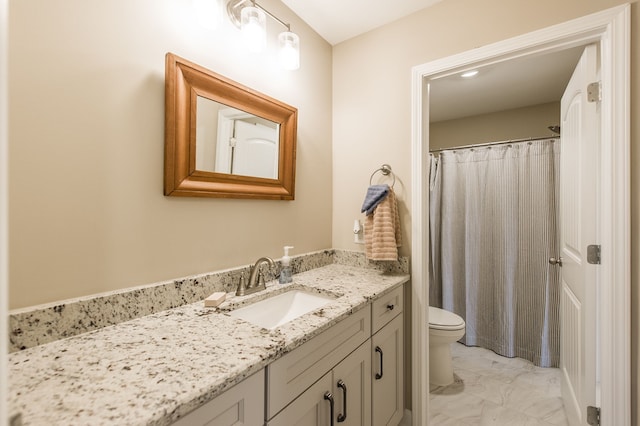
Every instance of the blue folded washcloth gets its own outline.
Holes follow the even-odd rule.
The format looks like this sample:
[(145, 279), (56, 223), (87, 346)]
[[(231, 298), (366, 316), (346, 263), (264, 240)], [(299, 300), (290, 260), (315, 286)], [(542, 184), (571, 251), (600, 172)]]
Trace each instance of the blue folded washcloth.
[(373, 213), (378, 204), (385, 199), (389, 192), (389, 186), (386, 184), (379, 185), (373, 185), (369, 186), (366, 196), (361, 209), (361, 212), (366, 212), (367, 216)]

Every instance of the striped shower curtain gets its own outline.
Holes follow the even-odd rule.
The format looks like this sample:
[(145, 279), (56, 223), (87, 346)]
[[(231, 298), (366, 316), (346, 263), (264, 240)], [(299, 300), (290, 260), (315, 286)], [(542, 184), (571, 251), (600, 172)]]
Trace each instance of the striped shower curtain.
[(430, 193), (430, 304), (456, 313), (466, 320), (466, 334), (461, 342), (467, 345), (488, 348), (501, 355), (527, 359), (540, 366), (557, 367), (559, 362), (559, 318), (560, 274), (558, 268), (548, 264), (548, 258), (557, 256), (559, 248), (558, 237), (559, 143), (557, 139), (544, 140), (447, 151), (431, 156)]

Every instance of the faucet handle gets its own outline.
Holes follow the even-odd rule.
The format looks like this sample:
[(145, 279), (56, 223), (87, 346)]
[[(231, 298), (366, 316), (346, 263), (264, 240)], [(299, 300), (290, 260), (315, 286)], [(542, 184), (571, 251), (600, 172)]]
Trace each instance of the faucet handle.
[(242, 296), (245, 294), (245, 290), (247, 289), (245, 276), (243, 270), (240, 275), (239, 281), (236, 293), (236, 296)]

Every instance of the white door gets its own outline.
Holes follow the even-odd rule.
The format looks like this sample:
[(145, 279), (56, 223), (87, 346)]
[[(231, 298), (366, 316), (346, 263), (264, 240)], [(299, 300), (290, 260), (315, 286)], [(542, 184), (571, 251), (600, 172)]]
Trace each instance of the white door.
[(597, 205), (599, 197), (598, 177), (599, 137), (599, 102), (588, 102), (587, 85), (597, 81), (598, 52), (595, 44), (586, 47), (561, 100), (561, 169), (560, 193), (562, 278), (561, 305), (561, 353), (560, 366), (562, 373), (562, 393), (566, 413), (571, 426), (587, 424), (587, 406), (597, 406), (596, 384), (597, 364), (596, 359), (597, 302), (598, 266), (587, 262), (588, 245), (598, 245), (597, 214)]
[(249, 123), (242, 121), (236, 121), (235, 134), (235, 146), (233, 152), (233, 156), (232, 173), (238, 175), (261, 177), (275, 179), (278, 177), (278, 131), (259, 123)]

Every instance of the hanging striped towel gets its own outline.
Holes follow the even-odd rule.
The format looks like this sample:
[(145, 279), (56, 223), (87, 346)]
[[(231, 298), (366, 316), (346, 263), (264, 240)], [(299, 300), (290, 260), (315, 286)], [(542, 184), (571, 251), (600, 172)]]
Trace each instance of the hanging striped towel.
[(401, 237), (399, 216), (396, 198), (394, 191), (390, 189), (388, 194), (382, 202), (380, 202), (371, 215), (368, 215), (365, 220), (365, 250), (367, 259), (373, 260), (398, 261), (398, 252), (397, 248), (401, 245)]

